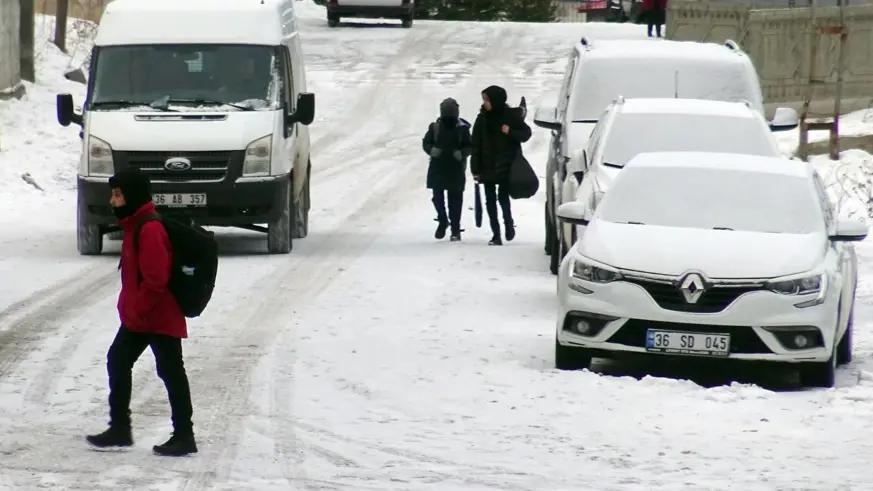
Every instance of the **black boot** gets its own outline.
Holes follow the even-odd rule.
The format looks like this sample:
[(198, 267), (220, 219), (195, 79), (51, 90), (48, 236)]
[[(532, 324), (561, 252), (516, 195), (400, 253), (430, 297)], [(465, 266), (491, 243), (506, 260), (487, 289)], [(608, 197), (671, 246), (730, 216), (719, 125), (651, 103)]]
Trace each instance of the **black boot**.
[(487, 245), (492, 246), (501, 246), (503, 245), (501, 237), (498, 235), (494, 235)]
[(506, 230), (505, 231), (505, 237), (507, 241), (511, 241), (515, 238), (516, 234), (514, 224), (513, 222), (506, 222), (505, 225)]
[(439, 240), (446, 239), (446, 232), (449, 228), (449, 222), (444, 222), (437, 220), (440, 223), (437, 225), (436, 232), (433, 233), (433, 238)]
[(450, 241), (454, 242), (459, 241), (461, 241), (461, 233), (459, 232), (453, 232), (450, 237)]
[(173, 433), (173, 434), (168, 441), (160, 445), (154, 445), (153, 450), (156, 454), (164, 456), (182, 456), (198, 452), (195, 440), (193, 434), (187, 434), (189, 435)]
[(130, 427), (110, 426), (110, 428), (100, 434), (90, 435), (86, 436), (87, 442), (93, 446), (99, 448), (122, 447), (129, 447), (134, 444)]

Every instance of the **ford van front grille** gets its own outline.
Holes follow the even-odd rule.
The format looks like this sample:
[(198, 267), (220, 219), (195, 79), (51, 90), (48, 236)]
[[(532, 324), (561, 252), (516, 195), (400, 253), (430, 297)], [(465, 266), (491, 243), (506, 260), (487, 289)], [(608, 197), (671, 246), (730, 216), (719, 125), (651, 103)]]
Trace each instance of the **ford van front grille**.
[(175, 151), (171, 152), (153, 151), (113, 151), (113, 157), (116, 169), (120, 170), (124, 168), (137, 168), (149, 176), (152, 182), (210, 182), (221, 181), (226, 178), (236, 153), (243, 152), (221, 151), (197, 151), (187, 152)]

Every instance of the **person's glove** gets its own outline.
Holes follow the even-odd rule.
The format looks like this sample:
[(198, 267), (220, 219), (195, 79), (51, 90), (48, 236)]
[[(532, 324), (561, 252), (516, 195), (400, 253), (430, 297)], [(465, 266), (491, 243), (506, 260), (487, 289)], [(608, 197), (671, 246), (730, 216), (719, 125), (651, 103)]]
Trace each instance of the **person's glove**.
[(455, 150), (453, 154), (455, 160), (460, 161), (463, 159), (463, 156), (460, 150)]
[(442, 152), (442, 150), (438, 148), (433, 148), (430, 153), (430, 156), (433, 158), (437, 158), (441, 156)]

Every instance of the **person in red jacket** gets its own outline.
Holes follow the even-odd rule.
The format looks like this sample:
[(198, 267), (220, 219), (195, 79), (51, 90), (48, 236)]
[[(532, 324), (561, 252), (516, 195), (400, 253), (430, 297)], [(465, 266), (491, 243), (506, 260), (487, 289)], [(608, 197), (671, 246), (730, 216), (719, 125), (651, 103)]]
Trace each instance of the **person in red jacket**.
[[(151, 200), (151, 186), (148, 176), (135, 169), (121, 171), (109, 179), (111, 194), (110, 203), (124, 233), (121, 254), (121, 290), (117, 304), (121, 325), (107, 354), (110, 422), (107, 430), (102, 433), (85, 437), (96, 448), (133, 446), (130, 406), (132, 386), (132, 367), (148, 346), (154, 354), (158, 376), (162, 379), (167, 390), (172, 413), (173, 435), (166, 443), (152, 447), (157, 454), (179, 456), (197, 452), (193, 431), (191, 394), (182, 356), (182, 339), (187, 338), (187, 324), (178, 304), (168, 287), (173, 261), (173, 249), (167, 233), (161, 221), (141, 221), (157, 212)], [(142, 223), (137, 245), (133, 237), (139, 223)]]
[(648, 37), (653, 37), (653, 28), (655, 28), (657, 37), (662, 38), (662, 25), (665, 24), (666, 18), (666, 12), (667, 0), (643, 0), (642, 5), (643, 15), (646, 21), (647, 27)]

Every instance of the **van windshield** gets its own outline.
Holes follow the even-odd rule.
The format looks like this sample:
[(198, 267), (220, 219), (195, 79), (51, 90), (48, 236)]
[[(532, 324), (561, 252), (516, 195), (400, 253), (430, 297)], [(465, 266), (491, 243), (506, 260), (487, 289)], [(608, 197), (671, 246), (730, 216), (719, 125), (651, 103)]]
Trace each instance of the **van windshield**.
[(239, 109), (267, 109), (276, 107), (279, 99), (279, 66), (275, 48), (268, 46), (234, 45), (144, 45), (99, 47), (96, 52), (94, 78), (89, 99), (91, 110), (105, 109), (114, 110), (129, 108), (140, 109), (163, 99), (163, 106), (182, 105), (186, 111), (201, 107), (206, 110), (226, 109), (235, 106)]
[(597, 121), (610, 103), (620, 95), (626, 98), (674, 98), (701, 99), (734, 102), (748, 101), (758, 110), (761, 104), (761, 95), (756, 80), (750, 80), (744, 65), (737, 63), (727, 64), (721, 60), (712, 62), (696, 59), (679, 63), (672, 59), (661, 58), (649, 60), (594, 60), (580, 73), (572, 92), (569, 112), (573, 121)]

